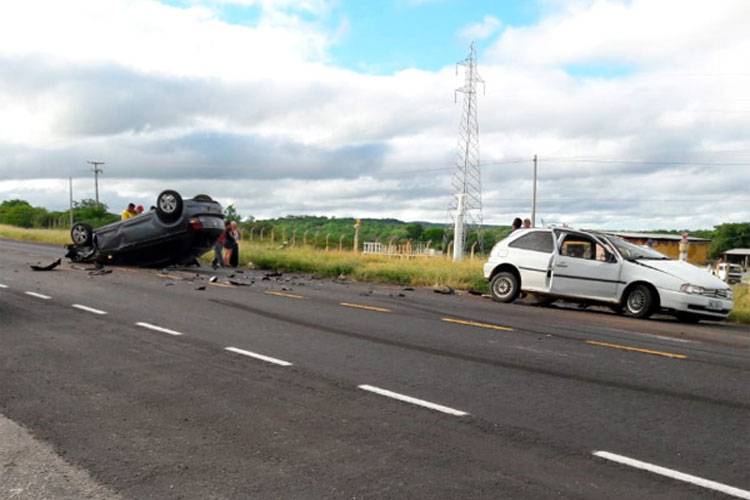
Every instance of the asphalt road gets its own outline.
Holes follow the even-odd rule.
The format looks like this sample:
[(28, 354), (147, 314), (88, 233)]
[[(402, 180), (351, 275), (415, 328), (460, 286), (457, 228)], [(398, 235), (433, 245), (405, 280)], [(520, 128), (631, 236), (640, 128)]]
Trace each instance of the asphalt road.
[(266, 276), (263, 271), (157, 270), (118, 268), (99, 276), (65, 262), (52, 272), (33, 272), (29, 263), (47, 263), (63, 254), (60, 248), (0, 240), (0, 412), (102, 488), (90, 498), (245, 498), (750, 498), (750, 327), (718, 323), (684, 325), (664, 316), (643, 322), (598, 310), (496, 303), (473, 295), (441, 295), (430, 290), (316, 279), (301, 275)]

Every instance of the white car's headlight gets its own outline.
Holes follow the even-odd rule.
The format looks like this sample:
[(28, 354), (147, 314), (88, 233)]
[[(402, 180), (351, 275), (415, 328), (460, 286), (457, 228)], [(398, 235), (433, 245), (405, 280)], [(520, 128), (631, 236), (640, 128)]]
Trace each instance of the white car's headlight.
[(680, 292), (691, 294), (699, 294), (699, 295), (704, 293), (704, 288), (700, 286), (685, 283), (680, 288)]
[(732, 289), (727, 289), (726, 294), (726, 298), (730, 300), (733, 300), (733, 296), (734, 294)]

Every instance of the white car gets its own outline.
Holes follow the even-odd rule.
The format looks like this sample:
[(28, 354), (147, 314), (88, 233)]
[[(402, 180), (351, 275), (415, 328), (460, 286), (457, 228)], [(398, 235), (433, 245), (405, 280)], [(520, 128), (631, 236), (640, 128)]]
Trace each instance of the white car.
[(484, 277), (489, 281), (493, 300), (501, 302), (513, 302), (522, 291), (532, 293), (548, 301), (560, 298), (586, 303), (602, 303), (637, 318), (646, 318), (656, 312), (665, 311), (676, 315), (680, 321), (696, 322), (702, 319), (723, 320), (728, 316), (733, 307), (733, 292), (729, 286), (717, 278), (686, 262), (673, 260), (652, 249), (633, 245), (618, 237), (601, 233), (563, 228), (518, 229), (494, 246), (484, 267)]

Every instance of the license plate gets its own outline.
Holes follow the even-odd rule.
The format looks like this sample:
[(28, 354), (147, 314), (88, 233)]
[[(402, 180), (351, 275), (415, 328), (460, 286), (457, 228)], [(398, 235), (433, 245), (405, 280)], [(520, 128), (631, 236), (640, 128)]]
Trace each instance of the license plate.
[(721, 310), (722, 308), (722, 302), (717, 300), (709, 300), (708, 303), (707, 308), (710, 310)]

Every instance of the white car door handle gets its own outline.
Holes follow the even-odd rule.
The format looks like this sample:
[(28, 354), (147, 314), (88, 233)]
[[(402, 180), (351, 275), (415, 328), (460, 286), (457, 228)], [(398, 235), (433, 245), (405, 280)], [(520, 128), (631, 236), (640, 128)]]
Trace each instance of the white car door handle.
[(559, 263), (558, 262), (557, 267), (562, 268), (566, 268), (569, 266), (565, 263)]

